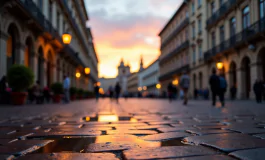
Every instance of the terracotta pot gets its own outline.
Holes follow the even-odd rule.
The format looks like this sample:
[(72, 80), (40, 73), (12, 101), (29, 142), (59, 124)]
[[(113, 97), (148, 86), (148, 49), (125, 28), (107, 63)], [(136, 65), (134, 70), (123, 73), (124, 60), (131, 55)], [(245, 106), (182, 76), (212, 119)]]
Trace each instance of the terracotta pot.
[(62, 98), (62, 95), (53, 95), (53, 97), (52, 98), (54, 103), (60, 103)]
[(28, 93), (26, 92), (12, 92), (11, 95), (11, 100), (14, 105), (22, 105), (26, 103)]
[(70, 99), (72, 100), (70, 101), (75, 101), (76, 99), (76, 95), (71, 95)]

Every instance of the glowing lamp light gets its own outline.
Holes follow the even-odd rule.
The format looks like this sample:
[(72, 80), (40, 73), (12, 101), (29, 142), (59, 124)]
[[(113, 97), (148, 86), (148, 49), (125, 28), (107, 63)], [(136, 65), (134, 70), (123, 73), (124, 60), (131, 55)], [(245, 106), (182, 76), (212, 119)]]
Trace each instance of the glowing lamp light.
[(98, 117), (98, 121), (101, 122), (115, 122), (119, 121), (119, 119), (117, 115), (99, 115)]
[(102, 84), (99, 82), (97, 82), (96, 85), (99, 86)]
[(147, 90), (147, 87), (145, 86), (144, 85), (143, 90)]
[(66, 44), (70, 44), (71, 42), (72, 36), (68, 33), (64, 33), (62, 36), (63, 43)]
[(173, 85), (178, 85), (179, 83), (179, 81), (177, 79), (173, 81)]
[(161, 89), (161, 84), (156, 84), (156, 88), (158, 89)]
[(88, 67), (84, 69), (85, 73), (86, 74), (88, 74), (86, 75), (90, 74), (90, 67), (89, 69)]
[(77, 72), (76, 74), (76, 78), (80, 78), (81, 77), (81, 73)]
[(221, 62), (220, 62), (216, 63), (217, 70), (218, 68), (219, 70), (223, 68), (223, 63)]
[(140, 87), (138, 87), (138, 91), (142, 91), (142, 88)]

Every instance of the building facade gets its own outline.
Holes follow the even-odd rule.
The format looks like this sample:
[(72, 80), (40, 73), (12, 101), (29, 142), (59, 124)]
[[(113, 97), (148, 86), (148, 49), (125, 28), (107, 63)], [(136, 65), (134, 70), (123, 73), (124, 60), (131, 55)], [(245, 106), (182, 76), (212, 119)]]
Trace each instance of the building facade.
[(228, 82), (228, 86), (230, 87), (234, 85), (237, 87), (237, 98), (244, 99), (254, 98), (253, 85), (257, 79), (261, 79), (265, 80), (265, 37), (264, 39), (265, 31), (265, 0), (234, 0), (214, 1), (212, 0), (207, 2), (207, 10), (208, 14), (206, 24), (208, 43), (207, 50), (204, 55), (204, 61), (207, 67), (205, 72), (210, 71), (219, 63), (223, 64), (218, 70), (219, 74), (224, 74)]
[(148, 96), (149, 95), (153, 94), (151, 95), (159, 96), (160, 92), (160, 89), (156, 88), (157, 84), (159, 84), (159, 62), (160, 61), (156, 60), (143, 70), (144, 71), (139, 72), (139, 78), (141, 81), (141, 86), (139, 84), (139, 86), (143, 90), (141, 91), (147, 92)]
[(187, 3), (183, 2), (179, 8), (173, 16), (168, 22), (159, 34), (161, 41), (161, 54), (159, 58), (159, 62), (160, 74), (159, 80), (161, 84), (161, 90), (166, 92), (168, 84), (174, 82), (177, 86), (177, 82), (180, 76), (183, 71), (189, 71), (189, 48), (190, 44), (189, 39), (189, 9)]
[[(161, 41), (160, 72), (160, 81), (164, 90), (166, 84), (174, 79), (171, 75), (166, 73), (174, 73), (173, 68), (178, 68), (187, 60), (174, 61), (173, 56), (169, 56), (171, 61), (168, 61), (168, 67), (164, 64), (166, 55), (175, 47), (178, 40), (178, 35), (182, 33), (173, 26), (181, 25), (176, 17), (181, 17), (181, 11), (186, 8), (187, 18), (189, 22), (186, 26), (188, 29), (188, 58), (189, 66), (191, 81), (190, 96), (195, 89), (204, 89), (209, 88), (209, 78), (213, 69), (216, 69), (220, 75), (224, 76), (228, 82), (228, 89), (235, 85), (237, 89), (237, 98), (244, 99), (254, 98), (253, 85), (257, 79), (265, 80), (265, 41), (264, 37), (265, 31), (265, 0), (209, 0), (205, 1), (201, 0), (189, 0), (184, 2), (160, 33)], [(174, 51), (167, 55), (173, 55)], [(174, 33), (174, 29), (178, 31)], [(226, 96), (230, 96), (227, 92)]]
[(114, 88), (117, 82), (117, 78), (99, 78), (100, 86), (100, 88), (102, 88), (104, 92), (104, 93), (108, 95), (110, 93), (108, 93), (110, 86), (112, 86), (114, 90)]
[(127, 86), (129, 94), (133, 96), (137, 96), (138, 90), (138, 72), (136, 72), (132, 73), (132, 74), (128, 76), (128, 84), (127, 82), (128, 88)]
[[(91, 58), (89, 47), (89, 33), (86, 27), (86, 23), (89, 19), (85, 8), (84, 1), (68, 0), (70, 1), (62, 0), (15, 0), (11, 1), (7, 0), (2, 0), (0, 3), (0, 54), (0, 77), (6, 74), (8, 69), (14, 64), (22, 64), (32, 69), (36, 80), (40, 81), (41, 86), (49, 86), (55, 82), (63, 82), (63, 75), (68, 75), (71, 79), (72, 85), (81, 88), (88, 89), (89, 75), (86, 75), (84, 69), (90, 66), (91, 60), (97, 65), (97, 60)], [(65, 32), (69, 33), (72, 37), (71, 43), (67, 45), (62, 42), (62, 36)], [(76, 77), (76, 73), (80, 73), (81, 76)], [(96, 75), (93, 76), (95, 79)]]
[(118, 67), (118, 70), (117, 83), (118, 81), (121, 87), (121, 92), (124, 93), (128, 92), (127, 84), (128, 82), (128, 76), (132, 73), (130, 72), (130, 68), (129, 64), (125, 65), (123, 59), (121, 59), (120, 64)]

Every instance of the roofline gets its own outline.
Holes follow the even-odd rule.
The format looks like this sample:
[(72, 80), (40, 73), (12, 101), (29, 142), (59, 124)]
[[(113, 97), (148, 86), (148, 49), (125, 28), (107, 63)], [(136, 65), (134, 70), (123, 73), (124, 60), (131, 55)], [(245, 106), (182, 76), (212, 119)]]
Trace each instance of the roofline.
[(161, 36), (162, 33), (166, 30), (169, 25), (174, 19), (184, 6), (187, 5), (187, 1), (185, 0), (184, 0), (180, 6), (174, 14), (162, 29), (158, 35)]
[(84, 2), (84, 0), (81, 1), (83, 7), (82, 8), (84, 9), (86, 20), (89, 21), (90, 20), (87, 12), (86, 6)]

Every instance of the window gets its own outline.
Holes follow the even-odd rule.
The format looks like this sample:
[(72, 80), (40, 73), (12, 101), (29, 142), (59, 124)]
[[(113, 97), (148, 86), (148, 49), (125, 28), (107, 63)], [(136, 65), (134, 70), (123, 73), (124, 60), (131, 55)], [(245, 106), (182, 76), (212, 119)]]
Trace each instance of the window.
[(243, 9), (242, 14), (242, 18), (243, 22), (242, 20), (243, 24), (243, 29), (245, 29), (250, 26), (250, 11), (249, 13), (250, 9), (249, 11), (249, 6), (247, 6)]
[(214, 14), (215, 10), (215, 2), (213, 2), (215, 1), (211, 2), (211, 14)]
[(203, 58), (202, 49), (202, 44), (201, 42), (198, 46), (199, 57), (200, 59)]
[(186, 34), (185, 32), (186, 36), (186, 39), (184, 40), (188, 40), (189, 38), (189, 32), (187, 28), (186, 30)]
[(48, 13), (49, 21), (52, 22), (52, 15), (53, 5), (52, 0), (49, 0), (49, 12)]
[(192, 14), (196, 13), (195, 12), (195, 4), (193, 0), (192, 5)]
[(219, 30), (220, 30), (220, 43), (224, 42), (225, 38), (225, 33), (224, 26), (222, 25)]
[(233, 16), (230, 20), (230, 37), (234, 36), (236, 33), (236, 18), (234, 17)]
[(57, 29), (60, 29), (60, 13), (61, 12), (57, 11), (57, 22), (56, 20), (57, 24)]
[(265, 12), (264, 14), (265, 10), (265, 0), (259, 0), (259, 6), (260, 18), (264, 18), (265, 16)]
[(192, 26), (192, 38), (195, 38), (195, 23), (193, 23)]
[(200, 34), (202, 30), (202, 26), (201, 19), (198, 19), (198, 31)]
[(193, 63), (197, 62), (196, 61), (196, 47), (194, 45), (193, 50)]
[(43, 0), (38, 0), (38, 3), (37, 4), (41, 11), (43, 11)]
[(198, 0), (198, 7), (201, 7), (201, 0)]
[(215, 32), (212, 32), (211, 34), (212, 48), (215, 47), (216, 42), (215, 44), (216, 40), (215, 42), (216, 38), (215, 40), (216, 36), (215, 38)]

